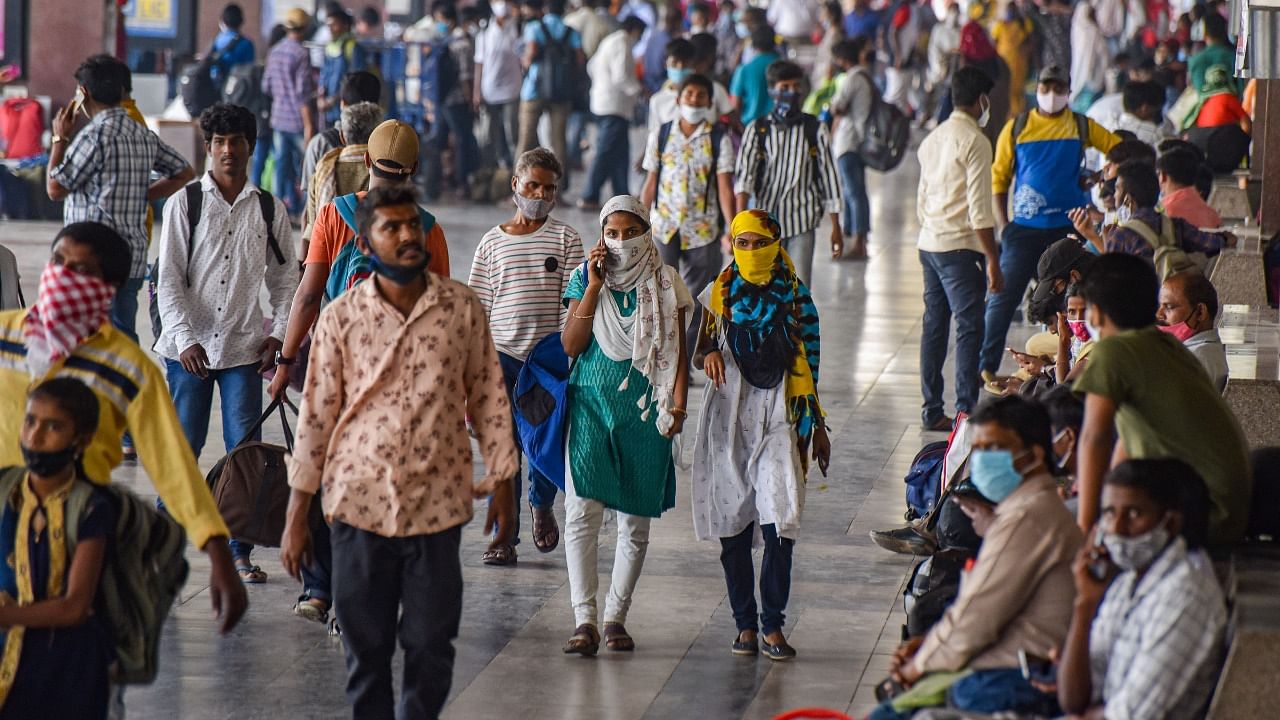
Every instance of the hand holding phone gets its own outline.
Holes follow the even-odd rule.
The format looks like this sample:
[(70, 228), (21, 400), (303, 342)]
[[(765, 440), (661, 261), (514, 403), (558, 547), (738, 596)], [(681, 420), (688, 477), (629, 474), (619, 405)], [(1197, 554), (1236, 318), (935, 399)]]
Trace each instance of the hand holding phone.
[(1029, 682), (1050, 685), (1056, 684), (1056, 674), (1057, 668), (1051, 659), (1030, 653), (1024, 649), (1019, 649), (1018, 653), (1019, 663), (1022, 675)]

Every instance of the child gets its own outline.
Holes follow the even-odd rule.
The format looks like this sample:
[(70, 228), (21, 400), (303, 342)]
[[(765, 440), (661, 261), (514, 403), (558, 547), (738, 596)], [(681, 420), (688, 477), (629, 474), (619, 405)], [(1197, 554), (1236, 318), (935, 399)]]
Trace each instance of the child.
[[(692, 463), (694, 528), (698, 539), (720, 538), (721, 558), (738, 633), (731, 646), (734, 655), (754, 655), (758, 652), (757, 621), (763, 622), (764, 653), (772, 660), (791, 660), (796, 654), (781, 632), (789, 593), (793, 549), (804, 501), (807, 457), (811, 453), (825, 475), (830, 456), (830, 444), (816, 390), (820, 349), (818, 315), (807, 288), (797, 277), (794, 265), (780, 246), (778, 221), (759, 209), (738, 213), (731, 226), (734, 260), (699, 298), (708, 313), (698, 349), (708, 379)], [(760, 582), (762, 612), (757, 618), (752, 547), (759, 534), (764, 538), (764, 553)]]
[(115, 511), (104, 490), (87, 482), (80, 462), (97, 429), (99, 404), (93, 392), (79, 380), (62, 377), (45, 381), (30, 392), (20, 438), (26, 468), (14, 467), (0, 471), (3, 509), (0, 513), (0, 556), (12, 561), (0, 564), (0, 627), (5, 629), (0, 670), (0, 718), (46, 717), (67, 720), (106, 718), (108, 703), (108, 667), (111, 660), (110, 642), (100, 619), (92, 614), (102, 569), (115, 522)]

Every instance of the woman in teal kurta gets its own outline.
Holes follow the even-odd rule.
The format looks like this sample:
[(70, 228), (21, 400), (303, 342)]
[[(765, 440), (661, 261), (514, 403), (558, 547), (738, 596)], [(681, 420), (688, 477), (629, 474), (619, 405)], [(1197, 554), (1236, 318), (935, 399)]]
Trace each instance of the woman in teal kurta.
[(635, 644), (623, 626), (647, 548), (650, 520), (675, 505), (675, 472), (671, 449), (672, 438), (682, 429), (686, 413), (688, 361), (684, 344), (685, 315), (693, 301), (674, 268), (662, 265), (650, 235), (647, 209), (632, 195), (611, 198), (601, 211), (601, 241), (591, 250), (586, 264), (573, 272), (565, 296), (570, 312), (562, 338), (567, 354), (575, 359), (568, 386), (569, 427), (566, 445), (566, 555), (576, 629), (564, 652), (593, 656), (598, 650), (596, 595), (598, 588), (597, 538), (606, 508), (617, 511), (618, 536), (612, 580), (605, 608), (604, 641), (611, 650), (632, 651)]

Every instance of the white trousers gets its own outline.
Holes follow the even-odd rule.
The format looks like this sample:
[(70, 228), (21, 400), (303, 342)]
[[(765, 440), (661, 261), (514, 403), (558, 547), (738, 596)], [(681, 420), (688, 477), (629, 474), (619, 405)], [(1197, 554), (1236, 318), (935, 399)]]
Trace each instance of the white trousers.
[[(575, 618), (575, 626), (586, 624), (597, 626), (598, 558), (599, 536), (605, 513), (605, 506), (599, 501), (578, 497), (571, 476), (566, 483), (565, 510), (565, 543), (570, 589), (571, 603)], [(605, 623), (625, 623), (635, 587), (641, 572), (649, 540), (651, 518), (617, 513), (617, 538), (612, 578), (605, 606), (604, 619)]]

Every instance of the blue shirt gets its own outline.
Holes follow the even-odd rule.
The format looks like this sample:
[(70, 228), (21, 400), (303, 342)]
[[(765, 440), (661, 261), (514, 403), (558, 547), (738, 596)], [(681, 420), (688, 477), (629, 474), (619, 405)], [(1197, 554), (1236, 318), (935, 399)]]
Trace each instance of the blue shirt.
[[(567, 34), (569, 47), (574, 50), (582, 50), (581, 37), (577, 32), (567, 27), (560, 16), (548, 13), (541, 18), (541, 24), (537, 21), (526, 22), (524, 26), (523, 43), (536, 43), (540, 49), (545, 48), (549, 41), (543, 27), (557, 41), (564, 42)], [(542, 60), (537, 58), (530, 66), (525, 76), (521, 92), (521, 100), (534, 100), (539, 99), (538, 77)]]
[(741, 120), (745, 125), (760, 117), (764, 116), (772, 110), (773, 102), (769, 95), (766, 72), (769, 65), (779, 59), (778, 55), (771, 52), (758, 55), (749, 62), (738, 67), (733, 74), (729, 93), (740, 100)]
[(844, 18), (843, 25), (846, 36), (851, 38), (861, 35), (872, 38), (876, 36), (880, 22), (880, 15), (875, 10), (868, 10), (860, 14), (856, 11), (850, 11)]
[(212, 47), (214, 52), (222, 53), (216, 63), (211, 67), (210, 74), (214, 81), (219, 83), (228, 76), (232, 68), (245, 64), (252, 64), (255, 59), (255, 49), (251, 40), (230, 29), (224, 29), (216, 36)]
[(655, 30), (651, 36), (643, 57), (644, 83), (651, 93), (660, 90), (667, 80), (666, 73), (666, 45), (671, 41), (671, 36), (663, 30)]

